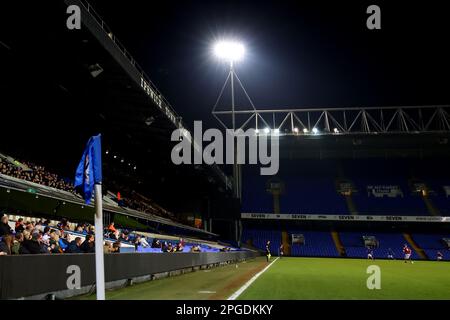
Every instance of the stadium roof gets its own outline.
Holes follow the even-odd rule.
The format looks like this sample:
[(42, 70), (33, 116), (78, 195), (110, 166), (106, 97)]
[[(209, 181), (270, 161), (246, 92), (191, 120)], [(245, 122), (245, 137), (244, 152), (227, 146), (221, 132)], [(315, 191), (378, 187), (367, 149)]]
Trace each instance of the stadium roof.
[[(4, 139), (3, 149), (17, 158), (28, 159), (55, 168), (64, 175), (71, 177), (88, 137), (101, 132), (103, 136), (103, 149), (109, 153), (104, 155), (104, 167), (105, 175), (111, 184), (127, 185), (141, 192), (151, 194), (154, 199), (170, 209), (177, 206), (171, 196), (180, 189), (177, 199), (189, 199), (194, 193), (197, 197), (208, 195), (212, 192), (225, 193), (230, 185), (229, 180), (217, 166), (174, 166), (170, 160), (171, 149), (174, 144), (170, 142), (171, 131), (181, 124), (181, 120), (174, 110), (157, 90), (136, 62), (110, 31), (106, 29), (106, 24), (98, 19), (91, 8), (88, 12), (84, 1), (61, 1), (56, 3), (34, 4), (23, 16), (30, 22), (26, 25), (39, 25), (39, 33), (34, 33), (19, 20), (6, 20), (10, 32), (1, 39), (0, 49), (2, 69), (1, 84), (5, 92), (3, 99), (8, 102), (2, 112), (5, 119), (10, 119), (3, 127), (8, 137), (14, 136), (18, 139)], [(82, 30), (70, 30), (66, 27), (67, 5), (76, 2), (82, 9)], [(11, 4), (16, 11), (17, 5)]]
[[(0, 200), (1, 206), (6, 208), (13, 204), (15, 209), (27, 210), (39, 214), (53, 215), (62, 217), (75, 218), (79, 220), (92, 220), (94, 212), (94, 204), (86, 205), (81, 197), (69, 192), (18, 179), (0, 174)], [(216, 236), (216, 234), (203, 230), (189, 226), (155, 215), (123, 207), (104, 201), (103, 207), (106, 213), (114, 213), (168, 226), (176, 227), (181, 229), (191, 231), (197, 234), (210, 235)], [(38, 199), (38, 202), (34, 202), (33, 199)]]

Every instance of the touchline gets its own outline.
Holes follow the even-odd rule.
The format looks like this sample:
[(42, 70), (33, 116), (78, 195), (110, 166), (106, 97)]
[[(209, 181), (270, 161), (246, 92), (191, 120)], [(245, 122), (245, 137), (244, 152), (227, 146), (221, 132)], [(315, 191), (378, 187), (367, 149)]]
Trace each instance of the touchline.
[[(172, 162), (177, 165), (184, 164), (235, 164), (246, 164), (246, 159), (248, 159), (248, 164), (256, 165), (261, 164), (260, 175), (275, 175), (279, 169), (279, 138), (278, 134), (263, 134), (259, 135), (255, 129), (249, 129), (245, 131), (241, 129), (233, 130), (228, 128), (225, 132), (225, 139), (223, 133), (219, 129), (211, 128), (203, 132), (201, 121), (194, 121), (194, 137), (193, 142), (190, 132), (183, 128), (177, 129), (172, 132), (171, 141), (180, 141), (172, 148), (171, 155)], [(248, 157), (246, 156), (246, 144), (248, 147)], [(203, 148), (203, 142), (209, 143)]]

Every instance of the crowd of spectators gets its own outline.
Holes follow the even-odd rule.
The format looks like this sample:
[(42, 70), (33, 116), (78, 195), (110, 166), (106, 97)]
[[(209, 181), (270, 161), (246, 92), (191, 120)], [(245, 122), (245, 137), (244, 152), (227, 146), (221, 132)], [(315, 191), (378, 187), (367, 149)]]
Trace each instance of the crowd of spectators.
[(33, 164), (29, 162), (21, 162), (20, 165), (13, 164), (10, 162), (0, 158), (0, 173), (20, 179), (63, 190), (71, 192), (74, 192), (74, 188), (72, 183), (64, 181), (63, 179), (59, 178), (57, 174), (51, 173), (46, 170), (44, 166), (38, 166)]
[[(55, 225), (51, 226), (49, 220), (42, 219), (35, 222), (25, 221), (20, 217), (16, 222), (13, 230), (9, 224), (9, 219), (7, 215), (2, 215), (0, 222), (0, 255), (21, 254), (47, 254), (70, 253), (95, 253), (95, 227), (87, 223), (78, 223), (72, 229), (67, 219), (63, 219)], [(104, 238), (108, 240), (104, 242), (104, 253), (119, 253), (123, 244), (134, 246), (136, 250), (139, 246), (143, 248), (158, 248), (163, 252), (183, 252), (185, 247), (185, 241), (181, 238), (175, 243), (154, 239), (150, 245), (146, 237), (138, 234), (129, 230), (116, 228), (113, 221), (104, 230)], [(189, 252), (201, 252), (200, 245), (192, 245)], [(70, 241), (68, 231), (73, 232), (72, 235), (80, 234)]]
[[(58, 189), (74, 193), (76, 193), (73, 183), (61, 179), (57, 174), (51, 173), (43, 166), (39, 166), (26, 161), (22, 161), (15, 164), (0, 157), (0, 173), (6, 175)], [(121, 206), (143, 212), (157, 215), (175, 220), (175, 216), (170, 212), (159, 206), (149, 199), (139, 194), (136, 199), (129, 197), (122, 198), (118, 203)]]
[(43, 219), (36, 222), (26, 221), (25, 223), (21, 217), (15, 224), (14, 230), (8, 225), (8, 215), (1, 216), (0, 227), (0, 236), (2, 239), (0, 243), (0, 255), (21, 254), (44, 254), (73, 253), (90, 253), (95, 251), (95, 238), (93, 234), (87, 234), (83, 242), (82, 237), (77, 237), (70, 242), (67, 231), (68, 227), (67, 220), (62, 220), (56, 227), (51, 227), (48, 220)]

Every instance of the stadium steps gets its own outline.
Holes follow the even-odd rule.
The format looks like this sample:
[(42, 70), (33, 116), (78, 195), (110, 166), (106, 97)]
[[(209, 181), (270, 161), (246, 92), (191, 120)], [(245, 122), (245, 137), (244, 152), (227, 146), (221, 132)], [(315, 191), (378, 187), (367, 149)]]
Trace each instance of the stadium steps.
[(417, 253), (421, 258), (421, 259), (428, 260), (429, 260), (428, 257), (425, 252), (413, 239), (411, 235), (407, 233), (403, 233), (403, 235), (406, 240), (409, 244)]
[(331, 234), (335, 245), (338, 252), (341, 257), (346, 257), (346, 253), (345, 248), (343, 244), (337, 231), (332, 231)]
[(345, 198), (346, 204), (349, 212), (353, 215), (358, 215), (358, 212), (355, 205), (353, 201), (353, 199), (351, 195), (346, 195)]
[(285, 230), (283, 230), (282, 233), (282, 242), (284, 250), (283, 251), (285, 256), (290, 256), (291, 254), (291, 247), (289, 243), (289, 235), (287, 231)]
[(423, 196), (422, 198), (428, 211), (430, 215), (435, 216), (439, 216), (441, 215), (440, 211), (436, 208), (431, 199), (428, 198), (428, 196)]

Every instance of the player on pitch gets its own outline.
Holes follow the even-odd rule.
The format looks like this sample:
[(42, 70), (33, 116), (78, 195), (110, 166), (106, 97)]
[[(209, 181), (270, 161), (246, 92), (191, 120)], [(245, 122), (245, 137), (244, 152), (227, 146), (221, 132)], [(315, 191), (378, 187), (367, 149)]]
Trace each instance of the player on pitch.
[(267, 262), (269, 262), (271, 257), (270, 246), (270, 241), (267, 241), (266, 246), (266, 252)]
[(409, 261), (412, 263), (414, 262), (411, 259), (411, 254), (412, 252), (410, 248), (405, 244), (404, 245), (403, 249), (404, 257), (404, 261), (406, 264), (408, 260)]

